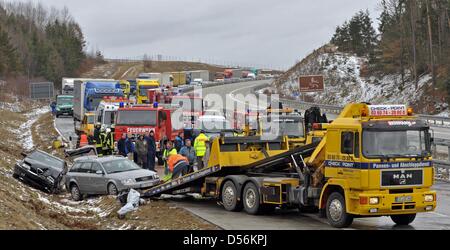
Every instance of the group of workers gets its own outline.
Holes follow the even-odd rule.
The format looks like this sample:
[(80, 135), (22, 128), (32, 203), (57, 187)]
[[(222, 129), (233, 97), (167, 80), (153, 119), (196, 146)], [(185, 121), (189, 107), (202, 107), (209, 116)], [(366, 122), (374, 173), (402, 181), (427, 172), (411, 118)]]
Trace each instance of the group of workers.
[(185, 139), (183, 133), (179, 133), (174, 142), (170, 141), (166, 141), (163, 153), (163, 158), (165, 170), (166, 180), (172, 179), (176, 179), (184, 175), (200, 170), (204, 168), (204, 157), (206, 153), (207, 149), (207, 142), (209, 141), (209, 137), (205, 135), (204, 131), (201, 131), (199, 135), (195, 138), (193, 146), (190, 138)]
[[(175, 179), (187, 174), (204, 168), (204, 159), (207, 149), (207, 145), (209, 138), (203, 130), (194, 140), (188, 138), (184, 139), (184, 133), (180, 132), (174, 141), (166, 140), (164, 141), (161, 149), (162, 151), (161, 165), (164, 165), (165, 180)], [(121, 138), (117, 143), (118, 154), (131, 160), (143, 168), (148, 170), (155, 171), (155, 166), (157, 154), (157, 145), (153, 129), (146, 135), (139, 135), (134, 142), (132, 139), (132, 135), (124, 133)], [(93, 136), (81, 139), (80, 147), (85, 146), (87, 144), (95, 145), (98, 156), (104, 156), (113, 155), (115, 151), (114, 136), (114, 126), (106, 129), (96, 123)]]

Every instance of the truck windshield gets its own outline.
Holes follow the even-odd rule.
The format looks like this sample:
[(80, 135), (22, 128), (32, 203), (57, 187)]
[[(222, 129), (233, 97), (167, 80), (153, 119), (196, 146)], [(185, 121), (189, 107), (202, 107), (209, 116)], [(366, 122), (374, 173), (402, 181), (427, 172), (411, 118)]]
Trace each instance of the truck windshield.
[(278, 119), (275, 119), (269, 122), (265, 123), (263, 118), (262, 121), (263, 133), (266, 134), (276, 135), (281, 136), (296, 137), (296, 138), (305, 136), (304, 132), (304, 128), (303, 121), (300, 119), (289, 119), (282, 118)]
[(57, 100), (57, 104), (60, 105), (72, 105), (73, 103), (73, 97), (58, 97)]
[(87, 123), (90, 124), (94, 124), (95, 122), (95, 116), (91, 115), (89, 116), (87, 116)]
[(363, 155), (368, 158), (391, 157), (406, 157), (429, 156), (431, 151), (428, 141), (429, 139), (427, 131), (421, 130), (386, 131), (376, 130), (367, 130), (363, 132)]
[(104, 124), (108, 126), (112, 125), (114, 123), (115, 119), (116, 111), (106, 111), (104, 115), (103, 125)]
[(203, 103), (202, 99), (193, 99), (187, 98), (173, 97), (172, 101), (172, 105), (178, 106), (182, 107), (184, 112), (201, 112), (203, 109)]
[(156, 89), (160, 87), (158, 86), (154, 85), (156, 86), (140, 86), (139, 88), (139, 92), (140, 96), (147, 96), (147, 90)]
[(156, 126), (157, 124), (157, 111), (153, 110), (122, 110), (118, 112), (117, 117), (117, 125), (124, 126)]

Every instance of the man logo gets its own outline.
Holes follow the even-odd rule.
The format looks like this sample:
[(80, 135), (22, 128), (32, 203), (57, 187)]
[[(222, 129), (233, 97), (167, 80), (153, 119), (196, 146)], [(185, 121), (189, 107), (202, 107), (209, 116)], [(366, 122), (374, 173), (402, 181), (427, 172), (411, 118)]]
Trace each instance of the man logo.
[(400, 174), (394, 174), (393, 177), (394, 180), (398, 180), (398, 183), (401, 185), (405, 185), (407, 184), (407, 180), (409, 180), (413, 179), (413, 174), (411, 173), (406, 174), (406, 173), (403, 169)]

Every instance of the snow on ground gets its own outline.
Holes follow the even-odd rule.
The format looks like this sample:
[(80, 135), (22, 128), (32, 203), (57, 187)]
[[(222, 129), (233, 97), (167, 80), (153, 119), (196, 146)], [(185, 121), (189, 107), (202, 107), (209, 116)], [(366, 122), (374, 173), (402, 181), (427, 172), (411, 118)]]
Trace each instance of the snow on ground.
[[(290, 80), (282, 85), (281, 89), (281, 93), (287, 96), (299, 99), (297, 78), (302, 75), (323, 74), (326, 80), (326, 90), (322, 93), (315, 93), (307, 94), (308, 99), (313, 99), (315, 103), (343, 106), (352, 102), (369, 102), (375, 104), (403, 104), (412, 105), (418, 103), (424, 94), (424, 90), (431, 84), (431, 75), (424, 75), (419, 78), (418, 87), (416, 91), (412, 76), (407, 72), (405, 77), (406, 81), (403, 85), (401, 75), (395, 74), (390, 75), (365, 77), (361, 76), (362, 69), (367, 63), (367, 59), (344, 53), (324, 53), (310, 60), (303, 65), (300, 70), (290, 76)], [(436, 110), (444, 110), (448, 108), (448, 104), (436, 102)]]
[(46, 106), (47, 107), (41, 107), (33, 110), (25, 115), (27, 119), (26, 123), (21, 124), (19, 128), (15, 130), (11, 131), (16, 134), (20, 141), (23, 146), (23, 149), (26, 151), (31, 150), (34, 146), (31, 129), (33, 124), (38, 120), (40, 116), (46, 113), (50, 112), (50, 107)]

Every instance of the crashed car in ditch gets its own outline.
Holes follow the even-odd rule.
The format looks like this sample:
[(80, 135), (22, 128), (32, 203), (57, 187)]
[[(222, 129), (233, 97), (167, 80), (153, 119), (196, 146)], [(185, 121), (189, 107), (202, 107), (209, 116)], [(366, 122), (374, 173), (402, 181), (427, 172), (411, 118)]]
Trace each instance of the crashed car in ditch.
[(119, 193), (133, 189), (137, 190), (149, 188), (160, 184), (160, 179), (156, 172), (140, 168), (139, 166), (129, 159), (119, 156), (96, 157), (90, 156), (85, 156), (75, 160), (74, 164), (66, 175), (66, 188), (71, 194), (73, 200), (77, 201), (82, 200), (84, 195), (118, 195)]
[(50, 193), (58, 193), (61, 189), (61, 182), (68, 169), (66, 162), (41, 150), (35, 150), (28, 154), (23, 153), (24, 159), (16, 163), (14, 170), (13, 177), (21, 180), (43, 191)]
[[(14, 168), (13, 177), (19, 179), (32, 186), (45, 192), (52, 193), (58, 193), (64, 190), (65, 176), (68, 170), (68, 162), (40, 150), (34, 150), (28, 153), (21, 153), (24, 159), (17, 162)], [(85, 147), (73, 150), (68, 150), (65, 152), (66, 160), (72, 160), (79, 157), (98, 155), (94, 146), (87, 146)]]

